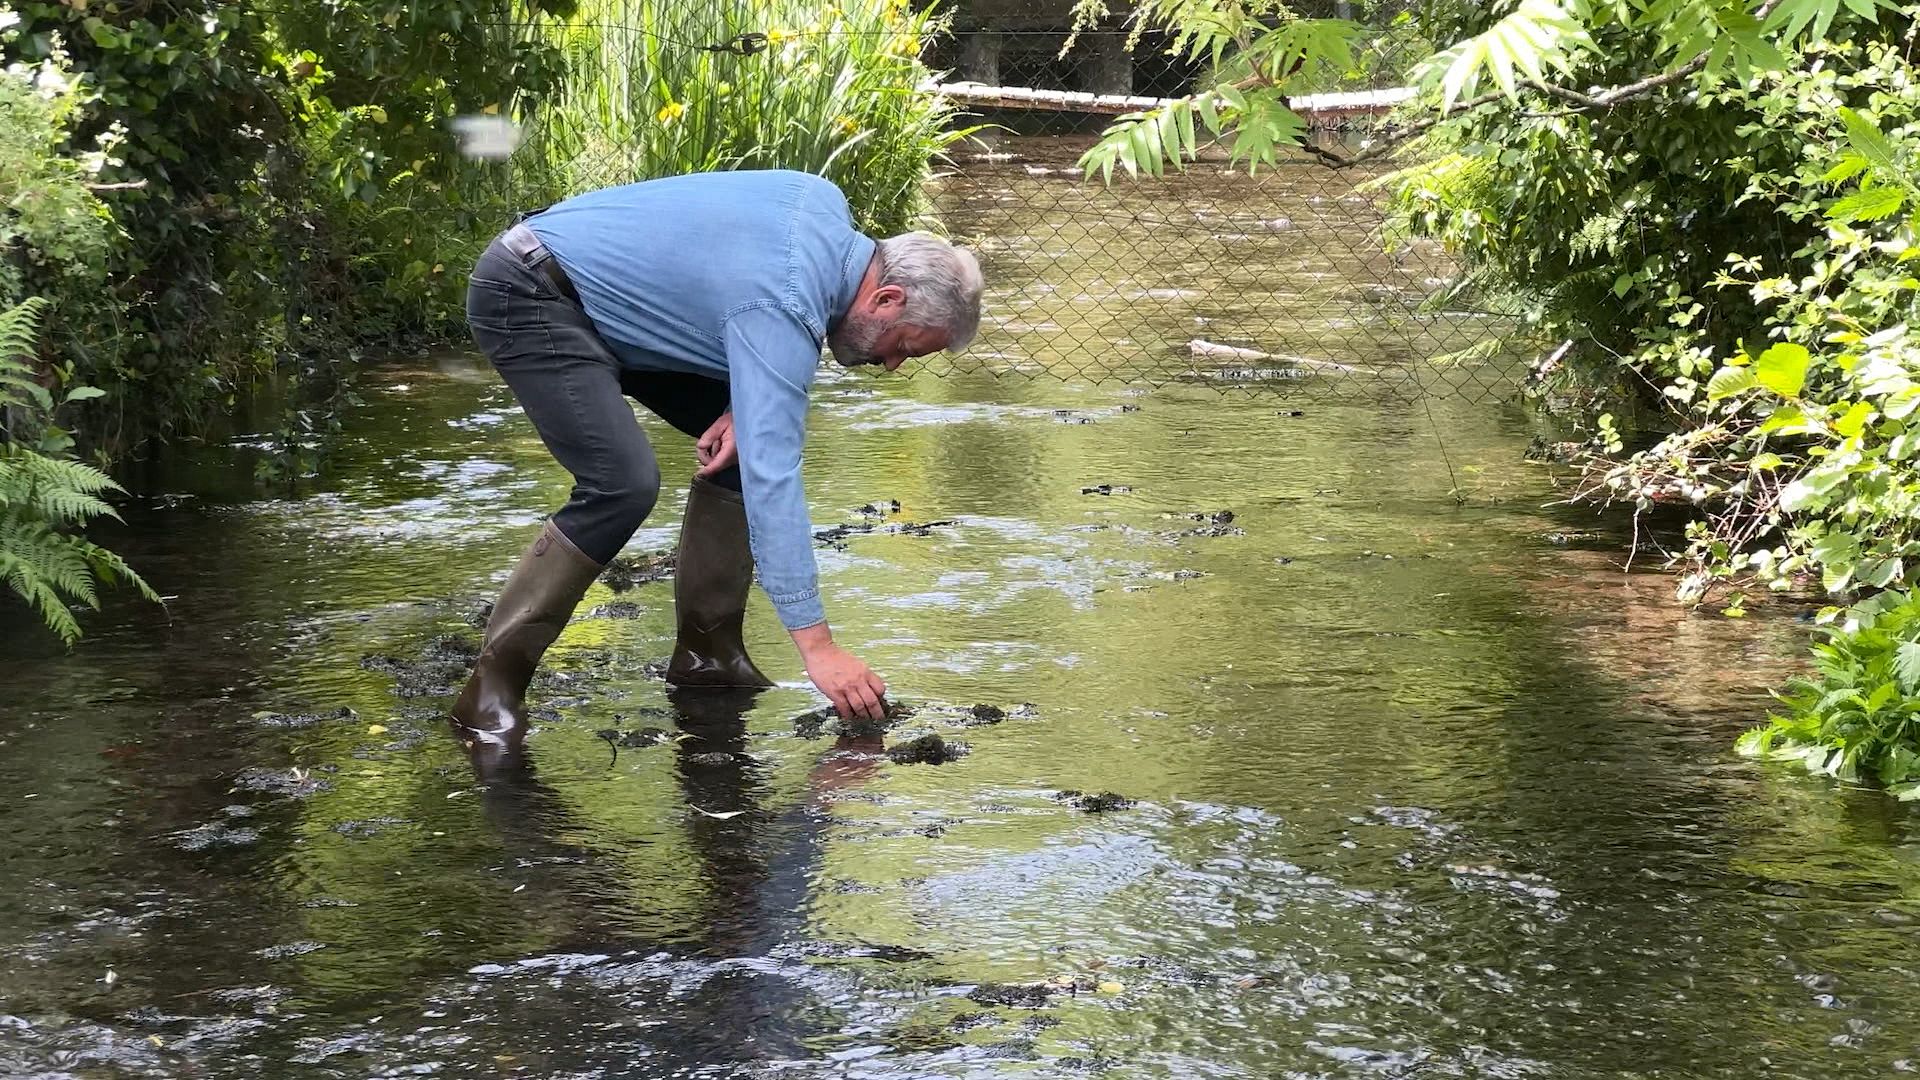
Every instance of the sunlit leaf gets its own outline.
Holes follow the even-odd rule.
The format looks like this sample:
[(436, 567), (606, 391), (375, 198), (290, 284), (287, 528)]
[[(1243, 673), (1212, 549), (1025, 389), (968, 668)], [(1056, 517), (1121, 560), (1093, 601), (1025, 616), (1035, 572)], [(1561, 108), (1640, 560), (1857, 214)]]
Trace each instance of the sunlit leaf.
[(1757, 381), (1752, 370), (1744, 367), (1722, 367), (1710, 379), (1707, 386), (1709, 400), (1716, 401), (1738, 394), (1753, 387)]
[(1783, 397), (1796, 397), (1803, 390), (1811, 359), (1806, 347), (1793, 343), (1784, 342), (1773, 345), (1757, 358), (1753, 367), (1754, 374), (1760, 385)]
[(1902, 692), (1910, 696), (1920, 696), (1920, 642), (1909, 641), (1899, 645), (1895, 652), (1894, 671)]
[(1875, 411), (1868, 402), (1858, 401), (1849, 410), (1833, 423), (1834, 430), (1844, 438), (1853, 438), (1859, 436), (1863, 431), (1867, 422)]
[(1876, 187), (1864, 189), (1834, 203), (1827, 211), (1827, 217), (1831, 220), (1844, 223), (1880, 220), (1900, 212), (1905, 202), (1905, 193), (1894, 187)]

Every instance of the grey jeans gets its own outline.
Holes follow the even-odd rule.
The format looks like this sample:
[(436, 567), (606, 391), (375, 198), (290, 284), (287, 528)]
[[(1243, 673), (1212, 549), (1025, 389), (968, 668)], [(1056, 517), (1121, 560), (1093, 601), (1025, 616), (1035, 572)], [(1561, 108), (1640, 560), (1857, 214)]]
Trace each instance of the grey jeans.
[[(476, 262), (467, 291), (467, 318), (476, 344), (502, 376), (554, 458), (575, 478), (569, 501), (552, 516), (556, 526), (588, 557), (604, 564), (619, 552), (654, 507), (661, 483), (655, 452), (625, 399), (632, 398), (677, 429), (696, 439), (730, 407), (727, 383), (691, 374), (622, 369), (585, 312), (562, 294), (540, 265), (552, 256), (535, 243), (514, 246), (532, 253), (523, 259), (501, 236), (493, 241)], [(707, 478), (725, 488), (741, 490), (736, 466)]]

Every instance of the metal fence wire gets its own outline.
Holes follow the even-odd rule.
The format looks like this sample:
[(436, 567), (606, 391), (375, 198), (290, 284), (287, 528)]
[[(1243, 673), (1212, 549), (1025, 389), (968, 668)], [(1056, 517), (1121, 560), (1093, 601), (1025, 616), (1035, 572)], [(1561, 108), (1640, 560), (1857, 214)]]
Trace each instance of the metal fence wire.
[[(1086, 178), (1075, 163), (1118, 115), (1205, 84), (1205, 66), (1171, 54), (1165, 38), (1145, 34), (1131, 44), (1126, 28), (1111, 24), (1080, 32), (1064, 52), (1073, 19), (1068, 3), (1040, 6), (973, 0), (951, 11), (948, 32), (929, 42), (922, 56), (958, 109), (955, 124), (985, 127), (954, 146), (934, 172), (924, 225), (976, 250), (988, 281), (981, 333), (963, 355), (930, 357), (902, 369), (922, 378), (981, 372), (1004, 378), (1047, 378), (1142, 386), (1188, 383), (1316, 403), (1451, 397), (1491, 402), (1512, 397), (1524, 383), (1525, 359), (1502, 345), (1509, 320), (1444, 298), (1458, 270), (1437, 246), (1419, 240), (1386, 249), (1383, 195), (1361, 190), (1379, 167), (1327, 168), (1305, 152), (1252, 173), (1215, 151), (1159, 177)], [(1307, 89), (1365, 103), (1400, 85), (1423, 45), (1383, 25), (1360, 50), (1354, 71)], [(578, 190), (643, 179), (645, 171), (613, 140), (585, 138), (592, 160), (573, 161), (565, 187)], [(1343, 107), (1306, 114), (1320, 146), (1353, 148), (1384, 120), (1384, 109)], [(690, 50), (727, 45), (660, 34), (658, 48)], [(616, 28), (625, 33), (659, 34), (659, 23), (635, 19)], [(1392, 2), (1364, 5), (1384, 25)], [(1363, 4), (1325, 3), (1328, 15)], [(535, 123), (570, 123), (562, 114)]]

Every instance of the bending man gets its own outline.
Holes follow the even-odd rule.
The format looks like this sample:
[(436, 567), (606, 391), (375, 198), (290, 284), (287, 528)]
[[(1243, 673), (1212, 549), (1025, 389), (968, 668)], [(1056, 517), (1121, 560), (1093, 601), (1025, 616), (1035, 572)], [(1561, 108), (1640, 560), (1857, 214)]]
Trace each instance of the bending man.
[(666, 678), (675, 685), (769, 686), (743, 648), (741, 620), (755, 571), (814, 683), (844, 716), (882, 716), (886, 685), (866, 664), (834, 643), (817, 586), (811, 523), (800, 478), (808, 395), (824, 342), (841, 365), (898, 368), (906, 359), (967, 346), (977, 330), (983, 279), (973, 255), (924, 232), (877, 241), (857, 232), (841, 190), (819, 177), (789, 171), (733, 171), (663, 178), (592, 192), (557, 204), (508, 229), (485, 250), (472, 272), (467, 303), (473, 337), (507, 383), (551, 453), (575, 478), (570, 498), (523, 553), (494, 607), (474, 671), (454, 705), (454, 720), (470, 746), (517, 747), (526, 725), (524, 695), (534, 670), (591, 583), (652, 511), (662, 482), (653, 450), (627, 402), (629, 396), (696, 441), (697, 460), (681, 531), (675, 585), (677, 640)]

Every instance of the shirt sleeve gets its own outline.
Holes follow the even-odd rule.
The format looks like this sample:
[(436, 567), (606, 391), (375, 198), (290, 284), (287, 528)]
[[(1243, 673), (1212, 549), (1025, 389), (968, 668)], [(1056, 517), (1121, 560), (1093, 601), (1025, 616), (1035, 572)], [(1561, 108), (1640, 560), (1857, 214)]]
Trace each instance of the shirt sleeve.
[(801, 629), (826, 621), (818, 589), (811, 521), (803, 490), (801, 470), (809, 387), (820, 358), (820, 346), (812, 334), (795, 316), (779, 308), (763, 306), (744, 309), (727, 318), (724, 336), (728, 364), (735, 439), (750, 539), (760, 584), (788, 631)]

